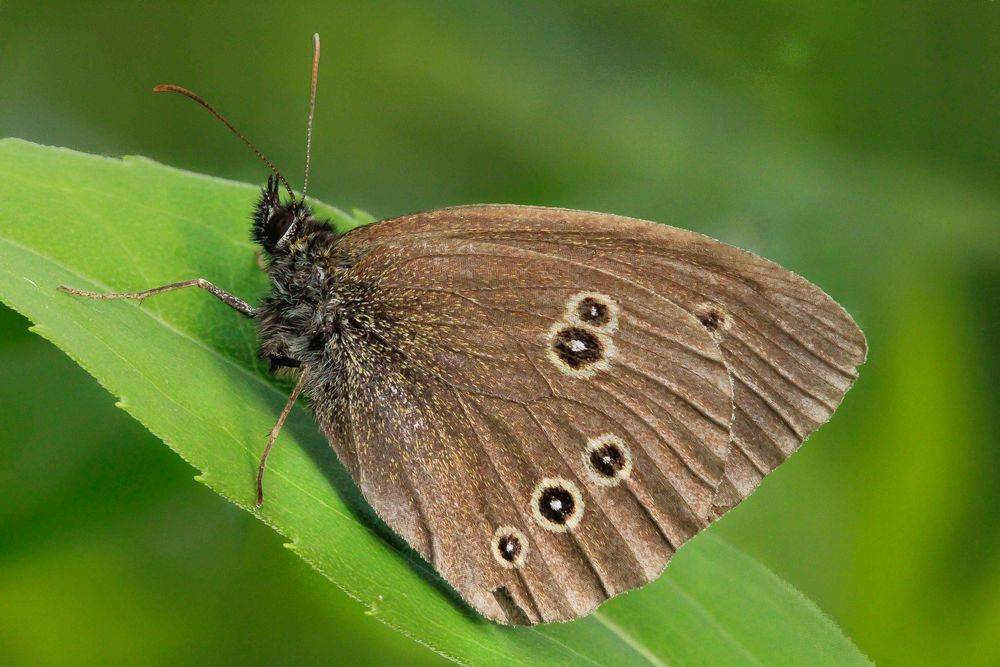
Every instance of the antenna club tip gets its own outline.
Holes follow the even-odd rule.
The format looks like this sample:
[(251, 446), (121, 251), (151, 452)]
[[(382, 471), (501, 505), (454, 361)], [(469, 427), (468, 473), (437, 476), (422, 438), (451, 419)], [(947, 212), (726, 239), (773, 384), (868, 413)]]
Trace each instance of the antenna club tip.
[(153, 92), (169, 92), (173, 90), (174, 86), (167, 84), (158, 84), (153, 87)]

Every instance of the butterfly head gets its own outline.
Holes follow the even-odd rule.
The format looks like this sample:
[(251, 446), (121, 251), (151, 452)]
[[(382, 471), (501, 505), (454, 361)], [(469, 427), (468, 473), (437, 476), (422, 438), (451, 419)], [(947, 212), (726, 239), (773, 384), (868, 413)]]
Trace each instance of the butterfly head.
[(281, 254), (289, 250), (303, 230), (305, 221), (311, 217), (311, 211), (300, 201), (293, 199), (285, 204), (281, 202), (279, 192), (279, 180), (272, 175), (262, 190), (253, 214), (252, 239), (259, 244), (271, 255)]
[[(278, 170), (270, 159), (237, 129), (217, 110), (202, 97), (183, 87), (171, 84), (162, 84), (154, 87), (154, 92), (174, 92), (189, 98), (209, 111), (250, 149), (257, 157), (269, 167), (272, 173), (262, 191), (253, 215), (252, 239), (261, 245), (272, 256), (289, 253), (294, 248), (295, 242), (302, 234), (307, 221), (311, 219), (311, 211), (304, 204), (306, 192), (308, 188), (312, 133), (320, 50), (319, 37), (317, 33), (314, 37), (314, 51), (307, 131), (305, 172), (302, 189), (302, 197), (298, 201), (289, 182)], [(279, 185), (283, 186), (289, 197), (288, 203), (282, 204), (279, 195)]]

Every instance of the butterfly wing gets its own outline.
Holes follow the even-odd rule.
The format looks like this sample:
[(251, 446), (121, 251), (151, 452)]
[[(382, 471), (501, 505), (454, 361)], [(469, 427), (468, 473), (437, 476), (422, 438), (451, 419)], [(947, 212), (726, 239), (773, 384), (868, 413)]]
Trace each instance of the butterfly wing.
[(379, 243), (404, 237), (411, 243), (426, 239), (461, 239), (538, 252), (606, 271), (649, 288), (692, 314), (717, 341), (733, 381), (734, 403), (730, 451), (723, 480), (713, 501), (712, 519), (718, 517), (752, 492), (764, 476), (793, 453), (804, 440), (830, 417), (852, 384), (867, 353), (867, 341), (851, 317), (822, 290), (796, 274), (769, 261), (697, 233), (620, 216), (570, 210), (520, 206), (487, 205), (443, 209), (383, 222), (371, 230)]
[(339, 286), (349, 320), (340, 324), (338, 381), (311, 390), (319, 422), (375, 511), (425, 557), (471, 605), (488, 617), (508, 624), (574, 619), (615, 594), (642, 585), (657, 576), (677, 547), (707, 523), (728, 456), (733, 387), (716, 341), (695, 318), (643, 282), (572, 259), (507, 245), (432, 234), (417, 239), (383, 233), (381, 223), (348, 234), (340, 241), (356, 261)]

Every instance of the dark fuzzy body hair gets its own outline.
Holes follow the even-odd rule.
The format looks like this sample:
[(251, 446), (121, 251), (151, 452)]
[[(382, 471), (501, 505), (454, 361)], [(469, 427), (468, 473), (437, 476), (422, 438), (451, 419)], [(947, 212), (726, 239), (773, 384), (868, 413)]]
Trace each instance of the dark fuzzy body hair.
[(299, 233), (283, 250), (270, 255), (268, 269), (273, 289), (257, 309), (257, 323), (261, 357), (272, 362), (272, 366), (311, 366), (314, 377), (322, 377), (333, 361), (330, 352), (349, 315), (344, 308), (341, 279), (352, 263), (337, 250), (338, 235), (330, 224), (311, 217), (298, 219)]

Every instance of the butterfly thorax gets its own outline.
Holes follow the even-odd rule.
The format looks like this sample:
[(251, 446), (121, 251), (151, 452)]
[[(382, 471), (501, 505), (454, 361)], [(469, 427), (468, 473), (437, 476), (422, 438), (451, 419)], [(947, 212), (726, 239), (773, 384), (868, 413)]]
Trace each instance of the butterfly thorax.
[(346, 316), (342, 291), (342, 278), (352, 264), (336, 244), (339, 236), (329, 223), (315, 219), (306, 208), (295, 222), (295, 235), (279, 248), (270, 250), (267, 270), (271, 280), (271, 291), (257, 309), (257, 323), (261, 357), (271, 362), (272, 368), (282, 366), (322, 368), (334, 362), (337, 344)]

